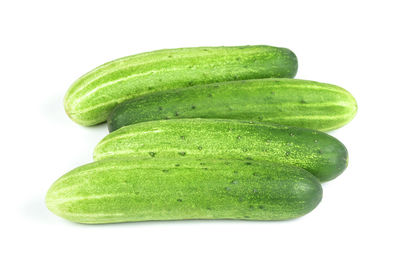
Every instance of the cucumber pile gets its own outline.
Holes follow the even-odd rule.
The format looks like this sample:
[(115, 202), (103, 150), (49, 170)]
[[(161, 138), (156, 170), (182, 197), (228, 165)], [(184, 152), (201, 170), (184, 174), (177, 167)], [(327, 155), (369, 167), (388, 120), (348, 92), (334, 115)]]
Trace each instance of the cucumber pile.
[(157, 220), (209, 219), (285, 220), (302, 216), (313, 210), (322, 199), (322, 182), (334, 179), (344, 171), (348, 163), (347, 148), (335, 138), (323, 132), (333, 130), (343, 126), (353, 119), (357, 111), (357, 104), (353, 96), (341, 87), (319, 82), (294, 79), (298, 65), (296, 55), (288, 49), (261, 45), (252, 46), (179, 48), (143, 53), (111, 61), (85, 74), (72, 85), (65, 96), (64, 105), (67, 114), (74, 121), (86, 127), (107, 121), (110, 134), (98, 143), (94, 151), (94, 162), (77, 168), (62, 176), (51, 186), (46, 196), (47, 207), (55, 214), (73, 222), (92, 224)]

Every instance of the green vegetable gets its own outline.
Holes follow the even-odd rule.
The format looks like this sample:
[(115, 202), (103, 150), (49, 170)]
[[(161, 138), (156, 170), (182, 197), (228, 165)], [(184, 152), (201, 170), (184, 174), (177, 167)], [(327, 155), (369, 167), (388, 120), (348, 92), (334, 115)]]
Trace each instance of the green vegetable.
[(357, 104), (352, 95), (344, 89), (334, 85), (310, 81), (291, 79), (259, 79), (255, 80), (234, 81), (195, 86), (182, 89), (153, 93), (129, 100), (118, 105), (111, 114), (108, 120), (109, 131), (113, 131), (124, 126), (140, 122), (164, 119), (183, 118), (213, 118), (238, 119), (265, 122), (273, 122), (285, 125), (316, 129), (325, 131), (341, 127), (347, 123), (354, 117), (357, 110)]
[(126, 57), (109, 62), (91, 71), (80, 78), (71, 86), (66, 95), (64, 101), (65, 110), (72, 120), (82, 125), (88, 126), (104, 122), (113, 108), (118, 104), (128, 99), (148, 93), (209, 83), (224, 81), (274, 77), (294, 77), (297, 71), (297, 59), (293, 52), (287, 49), (260, 45), (259, 46), (221, 47), (205, 47), (172, 49), (155, 51)]
[(198, 160), (185, 158), (181, 160), (165, 159), (127, 159), (123, 160), (113, 159), (91, 163), (77, 168), (66, 174), (53, 184), (47, 193), (46, 202), (48, 208), (55, 214), (71, 221), (82, 223), (106, 223), (155, 220), (205, 219), (283, 220), (299, 217), (313, 210), (322, 199), (322, 190), (318, 179), (306, 171), (296, 167), (262, 161), (218, 160)]
[(347, 165), (348, 155), (345, 146), (335, 138), (324, 133), (314, 130), (263, 123), (257, 123), (234, 120), (210, 119), (173, 119), (145, 122), (123, 127), (107, 135), (96, 147), (94, 153), (94, 159), (99, 160), (112, 157), (134, 157), (173, 158), (179, 160), (193, 157), (198, 158), (267, 160), (279, 163), (294, 165), (305, 169), (323, 181), (329, 180), (334, 178), (344, 171)]

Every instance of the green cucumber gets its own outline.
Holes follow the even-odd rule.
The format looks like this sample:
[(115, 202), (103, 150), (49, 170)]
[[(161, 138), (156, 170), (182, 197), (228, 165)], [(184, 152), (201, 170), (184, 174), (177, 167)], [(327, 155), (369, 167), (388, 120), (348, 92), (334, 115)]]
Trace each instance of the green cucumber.
[(136, 221), (161, 220), (204, 219), (284, 220), (294, 218), (307, 214), (317, 206), (322, 197), (322, 189), (318, 179), (306, 171), (296, 167), (262, 161), (247, 162), (238, 160), (206, 160), (186, 159), (182, 160), (164, 159), (108, 159), (79, 167), (64, 175), (53, 184), (47, 193), (46, 200), (47, 207), (55, 214), (68, 220), (80, 223), (110, 223)]
[(174, 158), (182, 160), (192, 157), (200, 158), (241, 159), (267, 160), (279, 163), (294, 165), (305, 169), (323, 181), (330, 180), (342, 173), (347, 166), (348, 156), (346, 148), (340, 141), (329, 135), (321, 132), (308, 129), (264, 123), (247, 122), (238, 120), (214, 119), (173, 119), (144, 122), (124, 127), (107, 135), (96, 147), (94, 153), (94, 159), (99, 160), (114, 157), (133, 157)]
[(153, 93), (126, 101), (118, 105), (109, 116), (108, 125), (110, 132), (131, 124), (147, 121), (179, 118), (206, 118), (237, 119), (264, 122), (272, 122), (285, 125), (302, 127), (325, 131), (338, 128), (346, 124), (354, 117), (357, 110), (357, 104), (352, 95), (344, 89), (334, 85), (311, 81), (292, 79), (258, 79), (252, 80), (234, 81), (195, 86), (181, 89)]
[(289, 49), (260, 45), (258, 46), (216, 47), (209, 47), (187, 48), (160, 50), (126, 57), (112, 61), (98, 67), (79, 78), (69, 89), (64, 99), (65, 110), (71, 119), (84, 126), (94, 125), (105, 121), (113, 108), (118, 104), (124, 101), (147, 93), (179, 88), (202, 84), (225, 81), (274, 77), (294, 77), (297, 71), (297, 58)]

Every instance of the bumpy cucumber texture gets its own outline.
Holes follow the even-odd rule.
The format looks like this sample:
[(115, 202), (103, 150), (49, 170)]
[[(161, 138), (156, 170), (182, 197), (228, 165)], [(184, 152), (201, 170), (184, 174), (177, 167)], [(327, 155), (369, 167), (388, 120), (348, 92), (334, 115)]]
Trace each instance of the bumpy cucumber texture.
[(280, 163), (298, 166), (310, 172), (322, 181), (326, 181), (334, 178), (344, 171), (347, 166), (348, 154), (344, 145), (339, 141), (330, 135), (314, 130), (263, 123), (221, 119), (171, 119), (145, 122), (123, 127), (107, 135), (96, 147), (94, 153), (94, 160), (118, 157), (143, 157), (184, 159), (193, 157), (200, 158), (230, 159), (267, 160)]
[(297, 71), (297, 59), (293, 52), (287, 49), (261, 45), (259, 46), (222, 47), (206, 47), (171, 49), (155, 51), (126, 57), (109, 62), (92, 70), (74, 82), (66, 94), (64, 100), (64, 107), (70, 118), (81, 125), (89, 126), (104, 122), (113, 108), (118, 104), (128, 99), (152, 92), (156, 92), (202, 84), (225, 81), (277, 77), (294, 77)]
[(71, 171), (63, 176), (52, 185), (47, 194), (46, 201), (47, 206), (53, 213), (71, 221), (82, 223), (109, 223), (135, 221), (195, 219), (234, 219), (257, 220), (284, 220), (298, 217), (308, 213), (316, 207), (322, 198), (322, 190), (318, 179), (306, 171), (296, 167), (262, 161), (218, 160), (207, 160), (185, 159), (180, 160), (166, 159), (128, 159), (124, 160), (110, 159), (85, 165)]
[(126, 101), (118, 105), (112, 112), (108, 119), (108, 125), (110, 132), (114, 131), (124, 126), (140, 122), (165, 119), (194, 118), (210, 118), (237, 119), (264, 122), (272, 122), (287, 125), (314, 129), (325, 131), (336, 129), (346, 124), (354, 117), (357, 110), (357, 103), (351, 94), (342, 88), (334, 85), (310, 81), (294, 79), (278, 79), (261, 79), (225, 82), (195, 86), (186, 88), (153, 93)]

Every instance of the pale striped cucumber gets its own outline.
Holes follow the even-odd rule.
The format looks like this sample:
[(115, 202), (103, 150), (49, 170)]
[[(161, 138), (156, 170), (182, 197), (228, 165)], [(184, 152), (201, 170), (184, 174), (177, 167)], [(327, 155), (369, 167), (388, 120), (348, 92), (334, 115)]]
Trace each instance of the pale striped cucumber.
[(314, 130), (263, 123), (258, 123), (235, 120), (197, 119), (173, 119), (145, 122), (123, 127), (107, 135), (96, 147), (94, 153), (94, 159), (99, 160), (114, 157), (133, 157), (174, 158), (180, 160), (188, 158), (210, 158), (221, 159), (230, 158), (260, 160), (267, 160), (279, 163), (294, 165), (305, 169), (323, 181), (330, 180), (342, 173), (347, 166), (348, 155), (345, 146), (335, 138), (324, 133)]
[(64, 175), (51, 186), (46, 197), (47, 207), (55, 214), (71, 221), (82, 223), (109, 223), (135, 221), (160, 220), (203, 219), (283, 220), (299, 217), (313, 210), (322, 199), (322, 190), (318, 179), (306, 171), (296, 167), (262, 161), (218, 160), (198, 160), (185, 158), (180, 160), (168, 159), (128, 159), (124, 160), (112, 159), (84, 165)]
[(164, 119), (183, 118), (211, 118), (238, 119), (265, 122), (272, 122), (287, 125), (315, 129), (324, 131), (336, 129), (346, 124), (354, 117), (357, 110), (357, 103), (351, 94), (342, 88), (334, 85), (310, 81), (294, 79), (257, 79), (250, 80), (223, 82), (161, 92), (153, 93), (118, 104), (109, 117), (108, 122), (109, 131), (113, 131), (123, 126), (140, 122)]
[(65, 110), (72, 120), (82, 125), (94, 125), (105, 121), (113, 108), (118, 104), (128, 99), (148, 93), (202, 84), (225, 81), (274, 77), (294, 77), (297, 71), (297, 58), (289, 49), (261, 45), (259, 46), (213, 47), (184, 48), (161, 50), (130, 56), (109, 62), (93, 70), (79, 78), (70, 88), (66, 94), (64, 101)]

